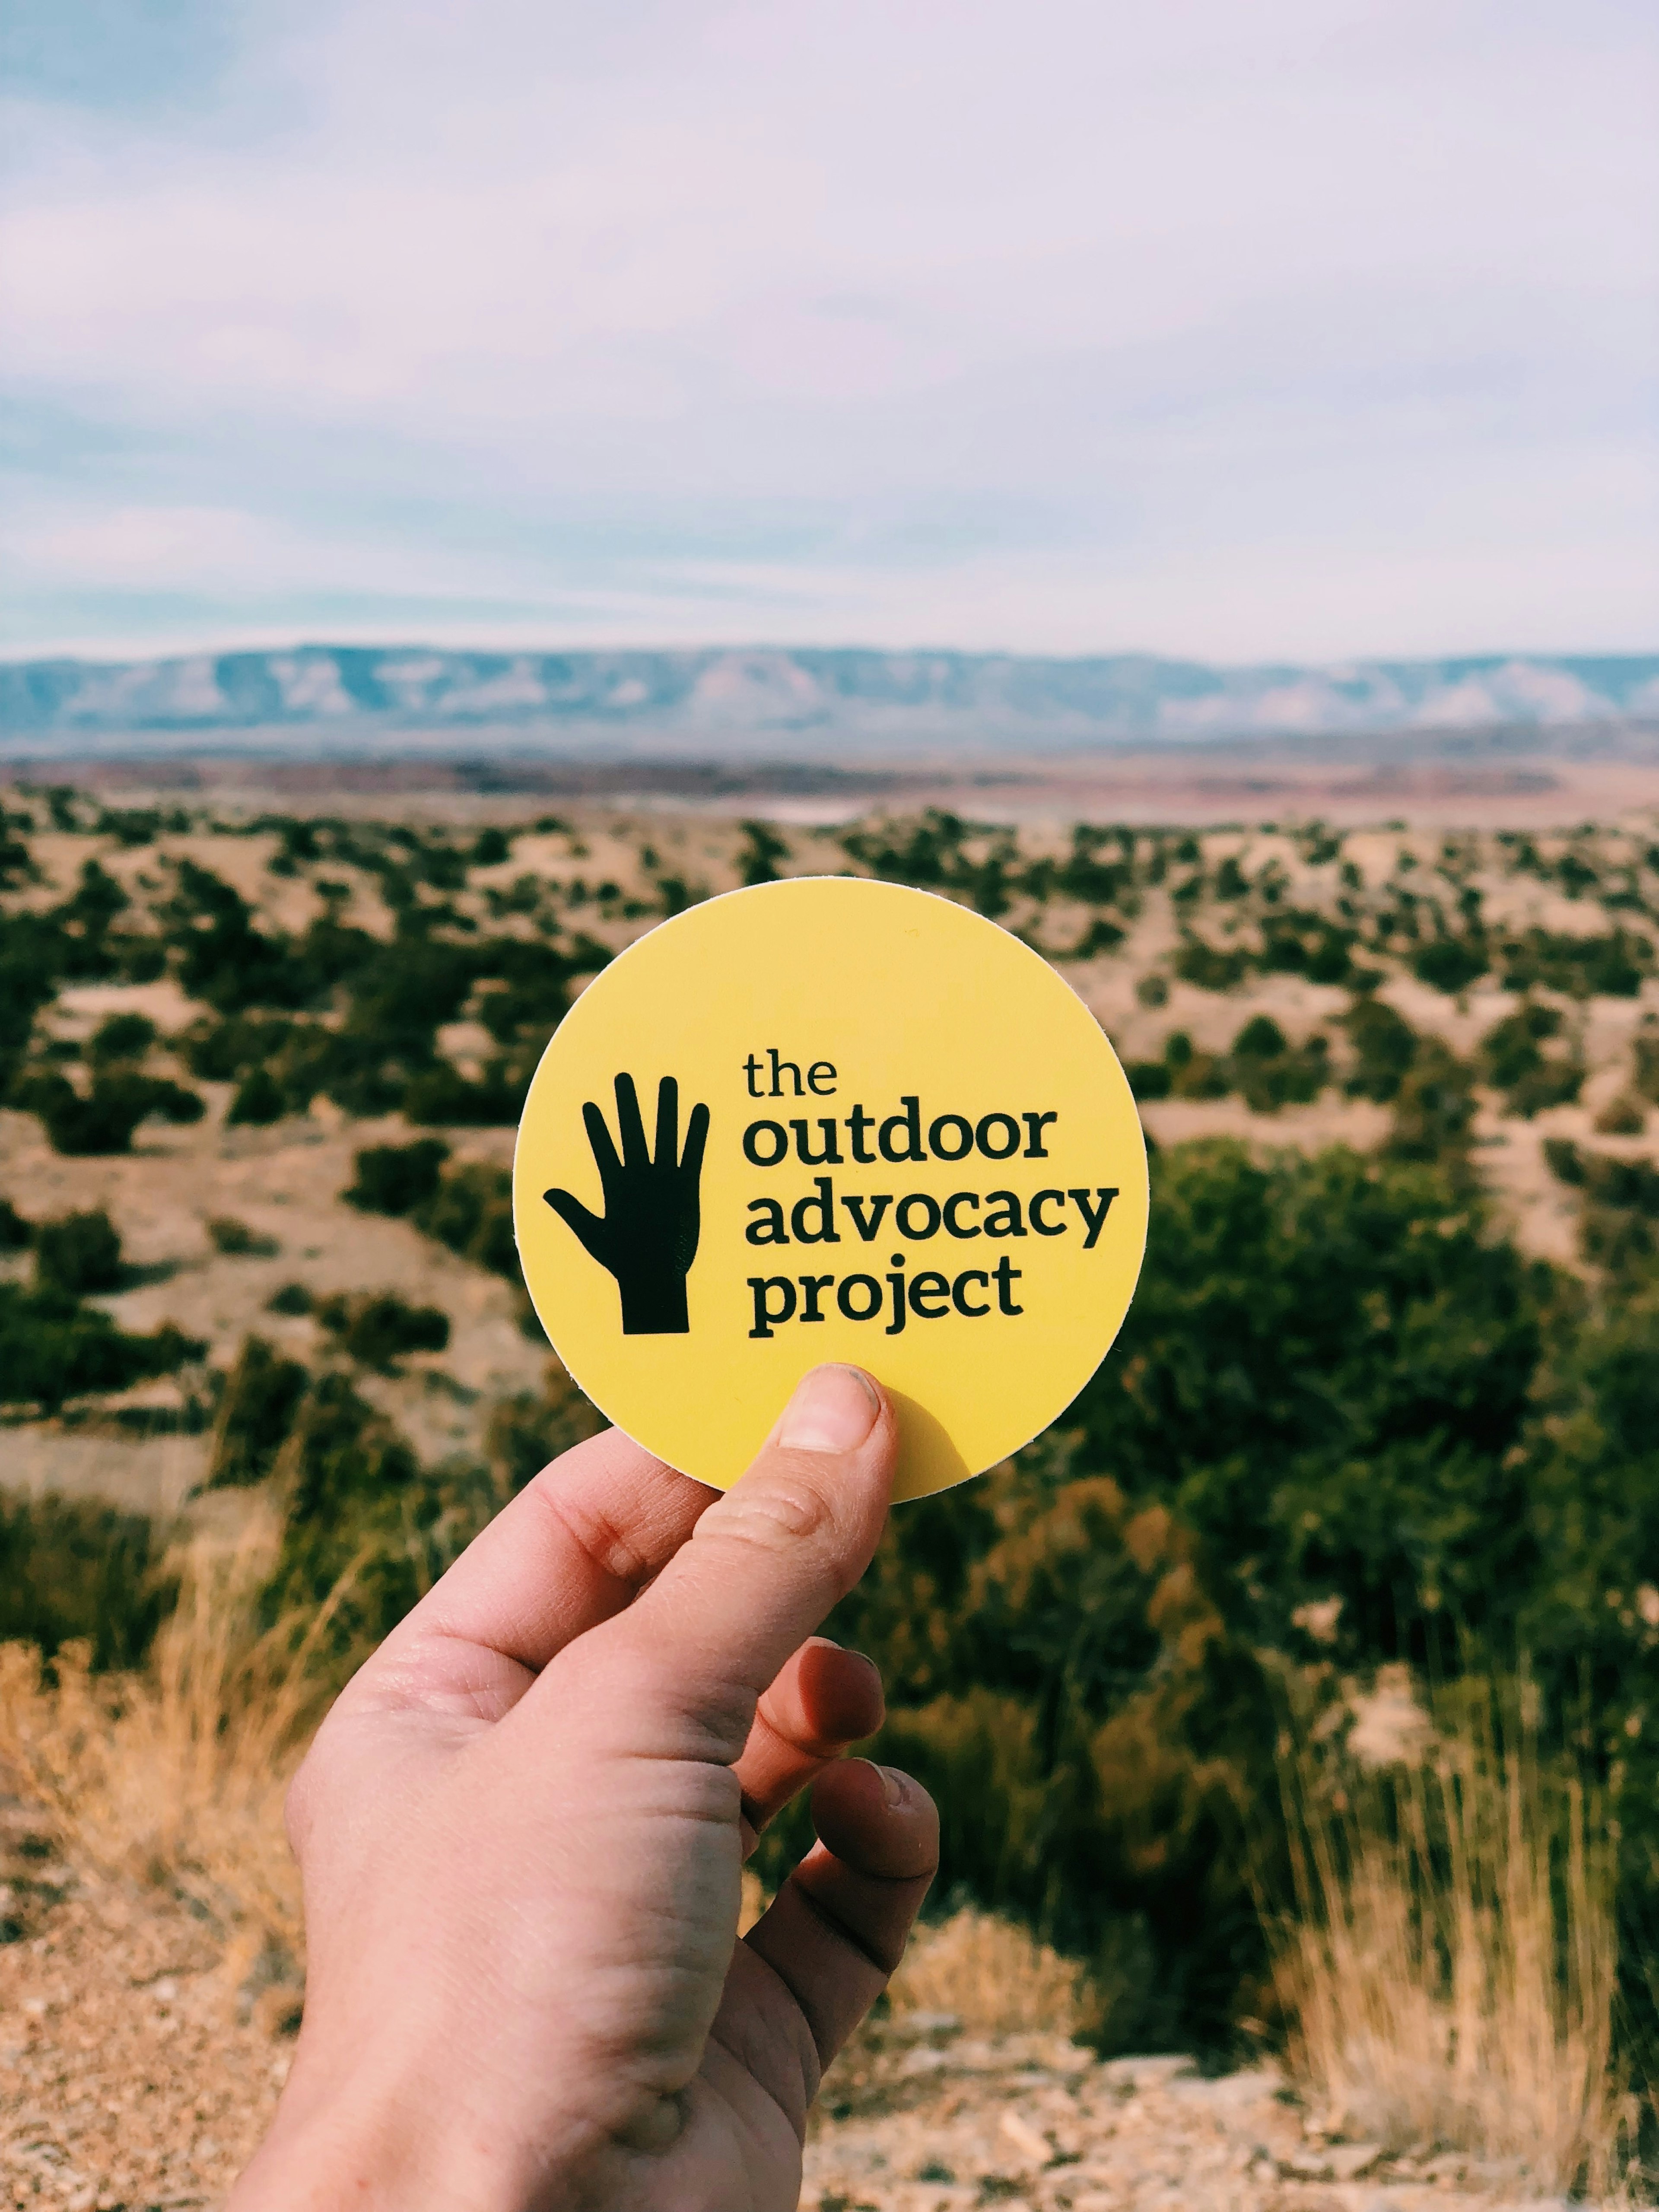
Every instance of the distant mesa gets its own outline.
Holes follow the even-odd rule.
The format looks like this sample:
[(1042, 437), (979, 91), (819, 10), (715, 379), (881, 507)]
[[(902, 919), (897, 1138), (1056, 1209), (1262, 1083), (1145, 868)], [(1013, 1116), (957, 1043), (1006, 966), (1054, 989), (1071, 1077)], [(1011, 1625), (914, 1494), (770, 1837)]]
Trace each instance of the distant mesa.
[(1659, 734), (1659, 655), (1480, 657), (1305, 667), (1282, 664), (1229, 668), (1137, 655), (1057, 659), (946, 652), (757, 648), (502, 653), (321, 646), (109, 663), (64, 659), (0, 664), (0, 756), (15, 759), (214, 751), (296, 757), (524, 752), (586, 758), (689, 756), (816, 759), (975, 752), (1044, 756), (1101, 747), (1188, 744), (1243, 739), (1328, 739), (1458, 732)]

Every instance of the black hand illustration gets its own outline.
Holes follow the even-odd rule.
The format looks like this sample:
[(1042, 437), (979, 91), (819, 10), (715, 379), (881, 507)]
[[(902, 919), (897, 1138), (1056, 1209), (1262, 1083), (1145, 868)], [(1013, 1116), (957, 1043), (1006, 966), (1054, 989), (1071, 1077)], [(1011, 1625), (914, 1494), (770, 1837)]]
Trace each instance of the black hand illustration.
[(673, 1077), (663, 1077), (659, 1086), (655, 1158), (648, 1152), (632, 1076), (619, 1073), (614, 1081), (623, 1154), (619, 1159), (600, 1108), (586, 1103), (584, 1118), (602, 1187), (606, 1212), (599, 1218), (562, 1188), (544, 1192), (545, 1200), (571, 1228), (590, 1255), (615, 1276), (620, 1291), (624, 1334), (679, 1334), (689, 1330), (685, 1279), (696, 1254), (700, 1232), (699, 1182), (709, 1118), (708, 1106), (699, 1103), (690, 1115), (684, 1157), (678, 1157), (678, 1086)]

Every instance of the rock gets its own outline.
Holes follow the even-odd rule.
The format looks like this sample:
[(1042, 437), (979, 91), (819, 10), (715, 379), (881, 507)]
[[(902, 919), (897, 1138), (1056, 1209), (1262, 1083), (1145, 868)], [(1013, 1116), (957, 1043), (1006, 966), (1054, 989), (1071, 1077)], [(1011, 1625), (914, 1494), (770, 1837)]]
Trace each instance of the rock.
[(1102, 2076), (1112, 2084), (1138, 2090), (1164, 2086), (1178, 2076), (1197, 2073), (1192, 2058), (1173, 2053), (1121, 2057), (1105, 2063), (1101, 2069)]
[(963, 2025), (961, 2016), (951, 2012), (919, 2009), (893, 2015), (884, 2026), (885, 2039), (895, 2042), (918, 2042), (934, 2036), (953, 2037), (960, 2034)]
[(1279, 2160), (1279, 2171), (1286, 2178), (1309, 2181), (1324, 2181), (1334, 2179), (1334, 2169), (1329, 2154), (1320, 2148), (1310, 2145), (1304, 2148), (1293, 2149)]
[(1334, 2144), (1326, 2154), (1326, 2161), (1332, 2177), (1340, 2181), (1351, 2182), (1367, 2173), (1383, 2156), (1383, 2147), (1375, 2143)]
[(1047, 2165), (1054, 2156), (1054, 2146), (1045, 2136), (1012, 2108), (1002, 2112), (1000, 2121), (1000, 2131), (1027, 2157), (1040, 2166)]

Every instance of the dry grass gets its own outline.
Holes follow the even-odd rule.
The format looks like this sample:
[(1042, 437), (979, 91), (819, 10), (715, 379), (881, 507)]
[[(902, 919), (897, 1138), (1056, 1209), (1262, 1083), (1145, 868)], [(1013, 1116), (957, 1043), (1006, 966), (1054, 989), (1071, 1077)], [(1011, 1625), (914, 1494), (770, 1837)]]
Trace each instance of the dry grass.
[(261, 1632), (255, 1612), (256, 1594), (268, 1566), (269, 1532), (256, 1532), (229, 1552), (198, 1543), (184, 1558), (180, 1606), (159, 1634), (149, 1667), (140, 1674), (94, 1675), (85, 1646), (68, 1646), (48, 1665), (30, 1645), (0, 1646), (0, 1774), (52, 1823), (67, 1860), (82, 1875), (167, 1887), (201, 1907), (240, 1948), (270, 1944), (297, 1958), (301, 1946), (299, 1881), (283, 1832), (283, 1795), (319, 1713), (314, 1657), (338, 1597), (301, 1627), (287, 1622)]
[(1445, 2148), (1506, 2163), (1541, 2194), (1581, 2187), (1597, 2197), (1624, 2178), (1630, 2103), (1616, 2075), (1613, 2051), (1618, 1960), (1613, 1847), (1602, 1800), (1576, 1774), (1540, 1759), (1522, 1683), (1500, 1693), (1441, 1700), (1422, 1755), (1366, 1771), (1337, 1741), (1305, 1736), (1280, 1770), (1298, 1893), (1297, 1921), (1276, 1929), (1278, 1992), (1292, 2024), (1291, 2060), (1310, 2104), (1336, 2126), (1395, 2148)]
[(1031, 2033), (1070, 2036), (1080, 2021), (1079, 1969), (1023, 1929), (989, 1913), (965, 1907), (945, 1920), (919, 1928), (890, 1987), (890, 2002), (895, 2017), (915, 2012), (954, 2014), (969, 2032), (982, 2035)]
[[(289, 1622), (261, 1632), (255, 1609), (274, 1532), (256, 1528), (231, 1551), (198, 1542), (182, 1559), (182, 1596), (142, 1674), (94, 1674), (84, 1646), (68, 1646), (49, 1664), (28, 1644), (0, 1645), (0, 1778), (46, 1819), (77, 1874), (163, 1888), (204, 1909), (231, 1948), (247, 1958), (267, 1948), (295, 1962), (303, 1952), (299, 1881), (283, 1831), (283, 1798), (325, 1702), (313, 1660), (345, 1587), (302, 1628)], [(894, 2014), (954, 2014), (970, 2033), (1071, 2033), (1079, 2017), (1078, 1969), (1015, 1925), (969, 1909), (919, 1930), (891, 1987)], [(753, 1871), (744, 1873), (741, 1929), (752, 1926), (768, 1900)]]

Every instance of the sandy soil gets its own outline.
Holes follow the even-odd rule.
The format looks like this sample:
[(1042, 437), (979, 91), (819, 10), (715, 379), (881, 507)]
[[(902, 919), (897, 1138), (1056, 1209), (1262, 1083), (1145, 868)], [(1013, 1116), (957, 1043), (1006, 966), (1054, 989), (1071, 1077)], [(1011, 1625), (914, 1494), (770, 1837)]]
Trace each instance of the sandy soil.
[[(1099, 2060), (1056, 2036), (975, 2037), (949, 2014), (913, 2014), (862, 2035), (828, 2075), (813, 2124), (801, 2203), (805, 2212), (957, 2212), (994, 2204), (1014, 2212), (1437, 2212), (1528, 2202), (1510, 2172), (1455, 2157), (1386, 2160), (1377, 2144), (1331, 2140), (1267, 2065), (1206, 2080), (1180, 2056)], [(201, 1921), (167, 1901), (118, 1885), (75, 1883), (21, 1806), (0, 1802), (0, 2203), (79, 2212), (168, 2212), (217, 2207), (267, 2126), (290, 2061), (298, 1994), (246, 1947), (221, 1948)]]
[[(271, 1294), (297, 1279), (318, 1293), (392, 1289), (412, 1303), (436, 1304), (450, 1316), (452, 1341), (443, 1353), (410, 1356), (397, 1377), (357, 1373), (356, 1387), (396, 1419), (426, 1460), (477, 1448), (493, 1401), (538, 1383), (548, 1356), (544, 1340), (525, 1335), (510, 1286), (450, 1254), (403, 1221), (361, 1213), (340, 1201), (360, 1146), (410, 1137), (401, 1120), (345, 1123), (326, 1109), (262, 1129), (224, 1127), (225, 1086), (207, 1085), (216, 1111), (193, 1128), (147, 1124), (130, 1156), (67, 1159), (52, 1152), (35, 1117), (0, 1110), (0, 1187), (36, 1217), (104, 1206), (122, 1236), (130, 1286), (96, 1301), (126, 1328), (149, 1330), (168, 1320), (209, 1346), (205, 1364), (226, 1368), (246, 1334), (256, 1333), (315, 1365), (321, 1334), (313, 1320), (269, 1312)], [(137, 1510), (172, 1511), (206, 1471), (205, 1436), (133, 1434), (131, 1414), (183, 1406), (204, 1387), (200, 1370), (181, 1374), (54, 1422), (15, 1423), (0, 1430), (0, 1477), (9, 1487), (103, 1494)], [(215, 1249), (205, 1224), (221, 1215), (237, 1218), (276, 1248), (270, 1256), (228, 1256)], [(468, 1132), (456, 1139), (456, 1156), (510, 1164), (512, 1131)], [(26, 1273), (26, 1255), (6, 1264), (9, 1273)]]

